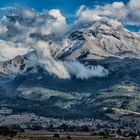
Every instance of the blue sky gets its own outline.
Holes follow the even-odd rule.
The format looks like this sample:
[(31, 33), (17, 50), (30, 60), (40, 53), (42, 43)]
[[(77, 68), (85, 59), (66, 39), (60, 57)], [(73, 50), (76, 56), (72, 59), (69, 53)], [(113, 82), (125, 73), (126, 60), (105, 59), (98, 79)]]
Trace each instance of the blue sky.
[[(89, 7), (93, 7), (97, 5), (103, 5), (107, 3), (112, 3), (116, 1), (119, 2), (128, 3), (129, 0), (1, 0), (0, 3), (0, 7), (14, 6), (16, 5), (25, 6), (27, 7), (36, 9), (38, 11), (42, 11), (44, 9), (49, 9), (47, 10), (54, 9), (59, 9), (64, 16), (66, 17), (68, 22), (72, 22), (75, 18), (75, 13), (80, 6), (81, 5), (85, 5)], [(136, 26), (127, 26), (128, 29), (135, 31), (139, 30), (140, 28)]]
[(0, 3), (0, 7), (11, 6), (18, 5), (22, 5), (33, 8), (39, 11), (41, 11), (43, 9), (54, 9), (52, 8), (60, 9), (62, 13), (66, 13), (68, 14), (75, 13), (75, 12), (79, 7), (79, 6), (84, 4), (85, 5), (89, 7), (93, 7), (98, 4), (99, 5), (104, 5), (106, 3), (111, 3), (115, 1), (121, 1), (125, 3), (129, 2), (127, 1), (129, 0), (3, 0), (3, 1), (1, 0)]

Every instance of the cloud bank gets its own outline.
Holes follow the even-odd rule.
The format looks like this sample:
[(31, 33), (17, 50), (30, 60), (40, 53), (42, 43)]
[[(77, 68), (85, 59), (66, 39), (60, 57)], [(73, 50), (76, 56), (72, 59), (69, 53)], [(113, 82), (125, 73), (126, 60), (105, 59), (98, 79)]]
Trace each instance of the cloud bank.
[(84, 79), (82, 80), (87, 79), (94, 77), (106, 77), (109, 73), (109, 71), (102, 66), (84, 66), (86, 65), (79, 63), (81, 62), (74, 61), (70, 61), (72, 62), (64, 62), (64, 64), (66, 67), (69, 73), (74, 76), (78, 79)]
[(89, 8), (84, 5), (80, 6), (76, 14), (78, 18), (79, 19), (75, 22), (77, 23), (93, 21), (97, 21), (107, 19), (114, 19), (120, 21), (125, 25), (140, 25), (140, 1), (138, 0), (131, 0), (126, 4), (125, 4), (122, 2), (115, 2), (111, 4), (107, 4), (103, 6), (97, 6), (94, 8)]

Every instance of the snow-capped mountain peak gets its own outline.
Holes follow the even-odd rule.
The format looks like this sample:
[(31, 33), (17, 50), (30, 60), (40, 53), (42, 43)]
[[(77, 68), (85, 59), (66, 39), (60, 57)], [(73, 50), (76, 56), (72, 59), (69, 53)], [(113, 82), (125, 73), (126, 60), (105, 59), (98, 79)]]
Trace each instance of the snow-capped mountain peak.
[(140, 48), (139, 41), (140, 43), (140, 38), (139, 34), (131, 32), (126, 29), (121, 24), (114, 22), (101, 21), (99, 22), (91, 22), (88, 24), (83, 25), (76, 28), (78, 29), (73, 29), (65, 38), (63, 41), (63, 48), (59, 52), (57, 57), (61, 59), (61, 58), (69, 60), (70, 59), (103, 59), (109, 57), (127, 58), (125, 57), (134, 58), (140, 58)]

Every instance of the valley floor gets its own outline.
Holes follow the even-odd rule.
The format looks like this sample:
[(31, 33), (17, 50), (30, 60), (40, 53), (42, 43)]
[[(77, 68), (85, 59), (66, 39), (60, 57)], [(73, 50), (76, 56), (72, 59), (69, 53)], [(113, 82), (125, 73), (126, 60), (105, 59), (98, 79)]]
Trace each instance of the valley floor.
[[(60, 133), (62, 132), (57, 133), (53, 132), (54, 133), (46, 133), (42, 132), (44, 133), (39, 132), (39, 133), (34, 132), (30, 132), (28, 133), (24, 133), (20, 134), (17, 136), (12, 138), (8, 137), (0, 137), (0, 140), (69, 140), (67, 139), (76, 140), (132, 140), (132, 138), (120, 138), (106, 137), (106, 138), (99, 136), (91, 136), (90, 133), (66, 133), (64, 132)], [(58, 136), (60, 137), (57, 137)]]

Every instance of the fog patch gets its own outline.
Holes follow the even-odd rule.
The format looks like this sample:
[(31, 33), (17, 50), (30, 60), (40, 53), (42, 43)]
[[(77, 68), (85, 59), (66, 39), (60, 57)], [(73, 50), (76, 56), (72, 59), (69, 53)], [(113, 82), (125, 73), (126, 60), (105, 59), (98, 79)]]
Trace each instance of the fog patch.
[(94, 77), (104, 77), (108, 75), (109, 73), (109, 71), (102, 66), (98, 65), (99, 66), (86, 66), (83, 64), (77, 61), (73, 61), (69, 62), (64, 62), (64, 64), (66, 67), (69, 73), (69, 74), (74, 76), (78, 79), (83, 79), (81, 80), (88, 79)]

